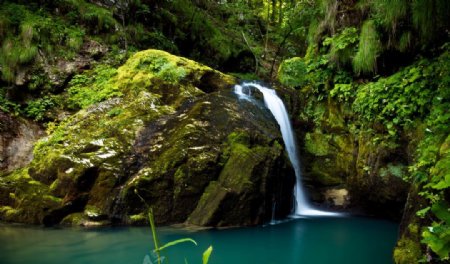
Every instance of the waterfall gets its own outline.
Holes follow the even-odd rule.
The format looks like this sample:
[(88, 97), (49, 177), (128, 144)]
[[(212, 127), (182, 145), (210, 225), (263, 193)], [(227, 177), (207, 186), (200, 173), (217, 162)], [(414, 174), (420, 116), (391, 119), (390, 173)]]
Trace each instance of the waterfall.
[(317, 216), (336, 215), (336, 213), (320, 211), (312, 208), (305, 196), (301, 183), (301, 170), (295, 141), (293, 132), (287, 112), (283, 102), (276, 94), (275, 90), (265, 87), (257, 83), (252, 82), (246, 83), (235, 85), (234, 90), (235, 94), (241, 99), (252, 101), (251, 87), (258, 90), (263, 94), (265, 106), (269, 109), (279, 125), (286, 150), (291, 163), (294, 169), (296, 178), (296, 183), (294, 189), (295, 204), (294, 209), (294, 216)]

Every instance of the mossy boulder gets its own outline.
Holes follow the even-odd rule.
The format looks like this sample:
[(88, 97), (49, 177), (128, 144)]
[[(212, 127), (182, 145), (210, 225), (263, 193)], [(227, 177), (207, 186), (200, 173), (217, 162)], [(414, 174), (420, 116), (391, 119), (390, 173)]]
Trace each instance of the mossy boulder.
[(20, 169), (6, 176), (0, 177), (0, 219), (7, 221), (19, 222), (37, 224), (41, 224), (51, 208), (59, 207), (64, 201), (59, 197), (54, 196), (50, 191), (48, 186), (31, 178), (25, 169)]
[[(52, 130), (49, 136), (39, 141), (34, 148), (34, 158), (30, 165), (12, 174), (1, 177), (0, 220), (51, 225), (60, 223), (70, 225), (145, 224), (148, 210), (153, 207), (156, 222), (167, 224), (187, 221), (193, 224), (219, 226), (259, 224), (269, 220), (272, 214), (272, 203), (285, 204), (277, 209), (277, 214), (281, 217), (289, 214), (294, 178), (293, 171), (281, 143), (281, 137), (278, 126), (268, 110), (258, 105), (239, 101), (231, 91), (235, 79), (196, 62), (157, 50), (146, 50), (135, 54), (108, 79), (77, 90), (80, 100), (93, 103), (80, 104), (83, 109), (65, 119)], [(220, 187), (225, 197), (220, 201), (210, 200), (208, 196), (215, 185)], [(199, 213), (205, 207), (210, 208), (211, 217)], [(92, 87), (100, 96), (91, 101), (93, 93), (88, 91)]]
[[(240, 132), (229, 134), (226, 154), (229, 156), (217, 180), (210, 182), (195, 209), (186, 221), (191, 224), (200, 225), (226, 226), (233, 225), (250, 225), (267, 221), (269, 216), (261, 212), (271, 212), (274, 201), (278, 201), (281, 206), (276, 210), (278, 215), (286, 214), (292, 205), (288, 195), (282, 195), (293, 191), (285, 187), (294, 185), (294, 180), (289, 174), (282, 158), (283, 149), (277, 141), (261, 145), (251, 141), (247, 133)], [(278, 189), (279, 193), (273, 193)]]

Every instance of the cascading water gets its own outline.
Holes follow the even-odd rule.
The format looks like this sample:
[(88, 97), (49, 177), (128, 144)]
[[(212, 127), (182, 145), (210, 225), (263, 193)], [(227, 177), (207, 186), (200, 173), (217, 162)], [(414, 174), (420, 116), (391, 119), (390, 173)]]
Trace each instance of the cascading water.
[(275, 90), (265, 87), (257, 83), (252, 82), (246, 83), (235, 85), (234, 90), (235, 94), (238, 95), (239, 99), (252, 100), (251, 89), (252, 87), (260, 91), (263, 95), (265, 105), (271, 112), (279, 125), (287, 153), (295, 172), (296, 178), (296, 184), (294, 190), (294, 194), (296, 201), (294, 211), (294, 215), (303, 216), (307, 215), (310, 216), (326, 216), (337, 215), (336, 213), (320, 211), (312, 208), (309, 204), (305, 196), (301, 183), (301, 174), (300, 165), (295, 142), (293, 132), (287, 112), (283, 102), (276, 94)]

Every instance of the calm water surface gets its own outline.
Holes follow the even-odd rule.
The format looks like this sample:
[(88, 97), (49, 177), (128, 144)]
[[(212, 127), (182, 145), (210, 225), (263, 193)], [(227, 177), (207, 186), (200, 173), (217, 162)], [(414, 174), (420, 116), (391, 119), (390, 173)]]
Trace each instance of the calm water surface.
[[(198, 246), (191, 244), (179, 244), (166, 252), (167, 258), (163, 263), (182, 264), (186, 258), (190, 264), (200, 264), (202, 252), (211, 244), (214, 248), (209, 264), (251, 264), (256, 263), (267, 264), (284, 263), (321, 264), (377, 264), (392, 263), (392, 251), (396, 240), (398, 225), (388, 221), (351, 217), (341, 218), (312, 218), (298, 219), (279, 224), (261, 227), (199, 231), (193, 232), (171, 228), (162, 228), (158, 229), (160, 239), (162, 243), (185, 237), (193, 238), (198, 242)], [(150, 228), (137, 228), (65, 229), (13, 226), (0, 224), (0, 263), (5, 264), (33, 263), (58, 264), (87, 263), (91, 264), (132, 263), (156, 263), (149, 252), (153, 249)]]

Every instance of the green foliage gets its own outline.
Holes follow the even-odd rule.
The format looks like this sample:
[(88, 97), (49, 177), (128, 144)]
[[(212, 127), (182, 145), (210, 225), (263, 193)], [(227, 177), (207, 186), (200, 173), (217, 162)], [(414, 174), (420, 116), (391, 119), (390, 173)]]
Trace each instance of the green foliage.
[(2, 87), (0, 87), (0, 111), (3, 111), (9, 113), (18, 114), (20, 109), (20, 106), (17, 104), (13, 102), (12, 102), (6, 98), (6, 89)]
[(279, 81), (283, 84), (289, 86), (295, 87), (302, 86), (306, 82), (307, 66), (303, 58), (295, 57), (290, 59), (283, 61), (279, 68), (278, 75)]
[(450, 252), (450, 246), (448, 205), (445, 201), (445, 194), (450, 187), (450, 126), (450, 114), (448, 110), (450, 106), (450, 92), (448, 88), (450, 84), (450, 56), (448, 48), (444, 47), (443, 55), (433, 60), (423, 59), (391, 76), (379, 79), (375, 82), (360, 85), (357, 90), (356, 97), (352, 106), (354, 111), (358, 113), (364, 124), (372, 124), (381, 123), (390, 137), (398, 137), (402, 131), (414, 130), (414, 125), (420, 122), (424, 124), (417, 148), (416, 158), (409, 168), (409, 173), (404, 174), (404, 178), (420, 186), (420, 193), (428, 202), (428, 206), (417, 212), (418, 216), (433, 220), (422, 234), (422, 241), (443, 260), (447, 259)]
[(434, 204), (431, 209), (435, 216), (437, 220), (433, 222), (431, 226), (429, 226), (423, 231), (422, 235), (423, 239), (422, 242), (428, 245), (439, 257), (442, 261), (450, 259), (450, 214), (449, 207), (448, 203), (444, 201), (439, 202)]
[(123, 109), (119, 108), (115, 108), (111, 109), (107, 114), (110, 118), (111, 117), (117, 116), (123, 113)]
[[(158, 236), (156, 230), (156, 226), (154, 220), (153, 210), (150, 207), (148, 215), (151, 229), (154, 247), (154, 251), (156, 255), (156, 260), (158, 264), (161, 264), (163, 259), (161, 256), (161, 253), (164, 249), (177, 245), (177, 244), (189, 242), (197, 246), (197, 242), (194, 240), (190, 238), (184, 238), (171, 241), (167, 243), (162, 246), (159, 246), (159, 241)], [(213, 249), (211, 245), (210, 247), (209, 246), (204, 252), (202, 256), (202, 263), (204, 264), (208, 264), (209, 260), (211, 254)], [(143, 200), (136, 191), (134, 192)]]
[(408, 14), (409, 8), (409, 0), (377, 0), (371, 2), (375, 9), (375, 12), (381, 15), (380, 19), (385, 26), (393, 31), (395, 31), (399, 22)]
[(435, 72), (439, 66), (438, 64), (433, 64), (429, 67), (424, 66), (430, 63), (426, 60), (423, 60), (417, 65), (405, 69), (387, 78), (382, 78), (377, 81), (363, 85), (359, 88), (356, 97), (353, 107), (355, 111), (368, 121), (374, 121), (384, 123), (390, 134), (396, 135), (395, 127), (400, 125), (404, 126), (412, 123), (415, 118), (422, 117), (427, 113), (431, 106), (432, 100), (435, 95), (434, 91), (429, 86), (432, 82), (434, 78), (438, 77)]
[(28, 41), (21, 39), (9, 38), (4, 40), (1, 48), (0, 63), (2, 67), (2, 79), (6, 81), (12, 82), (15, 80), (15, 76), (18, 70), (20, 65), (26, 64), (32, 61), (35, 57), (37, 53), (37, 47), (33, 45)]
[(152, 72), (155, 76), (165, 81), (173, 83), (177, 83), (187, 75), (185, 68), (178, 66), (174, 61), (170, 61), (168, 58), (155, 56), (150, 56), (142, 59), (139, 64), (137, 68), (141, 70), (148, 71)]
[(111, 32), (115, 30), (118, 25), (117, 21), (114, 19), (112, 10), (101, 7), (83, 0), (60, 0), (58, 4), (62, 11), (67, 17), (72, 24), (81, 24), (85, 26), (91, 33), (96, 34), (100, 33)]
[(233, 54), (237, 54), (239, 50), (243, 47), (241, 43), (233, 43), (233, 41), (228, 34), (230, 34), (226, 28), (220, 28), (217, 22), (192, 3), (192, 1), (180, 0), (176, 0), (173, 8), (173, 12), (179, 15), (178, 20), (179, 22), (183, 21), (185, 23), (179, 23), (180, 30), (183, 30), (190, 33), (188, 34), (180, 35), (180, 45), (184, 41), (190, 42), (194, 46), (189, 57), (204, 62), (205, 64), (217, 67), (219, 62), (224, 62)]
[[(417, 213), (419, 217), (432, 219), (431, 224), (424, 229), (422, 233), (422, 243), (424, 243), (439, 256), (441, 260), (448, 260), (450, 253), (450, 207), (445, 197), (445, 193), (450, 189), (450, 129), (447, 127), (447, 137), (439, 149), (439, 146), (441, 141), (442, 134), (433, 135), (433, 134), (428, 135), (424, 141), (419, 146), (417, 163), (410, 168), (416, 180), (423, 184), (421, 195), (427, 199), (431, 205), (421, 210)], [(447, 113), (446, 121), (450, 123), (450, 118)], [(448, 108), (450, 105), (446, 105)]]
[(397, 46), (398, 50), (402, 52), (406, 52), (411, 45), (412, 37), (412, 33), (409, 31), (405, 31), (407, 32), (403, 32), (398, 42)]
[[(309, 5), (317, 10), (313, 19), (304, 20), (302, 28), (309, 28), (309, 45), (318, 47), (322, 44), (330, 49), (320, 49), (321, 54), (328, 53), (331, 61), (336, 63), (340, 66), (345, 65), (353, 58), (353, 68), (356, 73), (370, 76), (377, 72), (377, 59), (382, 55), (385, 63), (402, 64), (404, 59), (393, 61), (388, 57), (383, 56), (389, 52), (397, 51), (401, 53), (415, 52), (419, 49), (423, 49), (432, 47), (437, 48), (448, 40), (448, 31), (450, 24), (448, 17), (450, 10), (450, 2), (446, 0), (374, 0), (350, 1), (321, 0), (323, 1), (307, 1), (300, 6)], [(354, 53), (355, 38), (351, 35), (345, 35), (351, 31), (360, 28), (358, 51)], [(349, 38), (353, 41), (346, 43), (343, 38)], [(347, 44), (346, 48), (339, 49)], [(298, 17), (299, 12), (295, 13)]]
[(57, 100), (57, 96), (45, 96), (29, 102), (27, 106), (24, 110), (26, 115), (27, 116), (35, 120), (36, 121), (42, 121), (45, 117), (47, 111), (53, 108), (58, 105)]
[(289, 86), (296, 87), (305, 86), (313, 90), (318, 96), (323, 95), (321, 91), (328, 89), (330, 81), (333, 77), (335, 70), (329, 63), (327, 56), (305, 56), (305, 58), (294, 58), (286, 60), (281, 64), (278, 75), (279, 81), (284, 84)]
[(73, 56), (74, 52), (79, 50), (83, 42), (84, 35), (84, 31), (79, 27), (67, 24), (59, 18), (53, 16), (41, 9), (37, 10), (33, 10), (22, 5), (7, 2), (0, 7), (0, 16), (3, 17), (0, 23), (2, 39), (0, 38), (1, 51), (0, 56), (0, 62), (3, 80), (10, 82), (14, 81), (18, 72), (25, 66), (33, 62), (37, 55), (39, 50), (54, 55), (66, 57)]
[(405, 171), (406, 167), (402, 165), (397, 165), (390, 163), (389, 163), (386, 168), (381, 168), (379, 174), (380, 172), (380, 176), (385, 177), (388, 175), (391, 175), (399, 178), (403, 178), (405, 174)]
[(338, 101), (343, 102), (349, 102), (353, 101), (357, 90), (354, 84), (346, 84), (336, 83), (333, 88), (330, 92), (330, 96), (338, 99)]
[[(393, 47), (402, 52), (413, 49), (418, 46), (432, 46), (436, 44), (440, 45), (445, 38), (442, 32), (447, 30), (450, 25), (448, 18), (448, 14), (450, 10), (450, 3), (446, 0), (415, 0), (411, 1), (405, 0), (395, 0), (391, 1), (385, 0), (373, 0), (369, 2), (372, 9), (372, 18), (377, 21), (386, 33), (386, 36), (389, 40), (384, 48), (389, 48)], [(412, 39), (417, 40), (413, 44)], [(404, 46), (407, 42), (409, 47)], [(381, 29), (379, 33), (383, 33)]]
[[(390, 144), (395, 150), (407, 136), (409, 140), (415, 140), (408, 145), (417, 149), (414, 158), (408, 167), (392, 163), (379, 170), (380, 176), (391, 176), (400, 177), (413, 184), (419, 189), (419, 193), (426, 201), (423, 208), (417, 212), (417, 216), (422, 217), (421, 226), (426, 228), (417, 232), (417, 238), (402, 237), (395, 252), (395, 259), (407, 263), (421, 259), (420, 240), (437, 255), (436, 259), (447, 262), (450, 251), (449, 234), (449, 205), (447, 199), (450, 186), (450, 111), (450, 61), (449, 44), (442, 46), (440, 56), (433, 59), (423, 58), (387, 77), (376, 76), (371, 82), (354, 82), (349, 74), (332, 67), (325, 56), (307, 54), (304, 59), (296, 58), (292, 61), (300, 60), (306, 71), (301, 89), (302, 97), (306, 97), (304, 109), (299, 117), (313, 122), (318, 127), (330, 111), (321, 100), (329, 96), (341, 102), (341, 106), (352, 110), (350, 118), (354, 119), (347, 124), (356, 137), (362, 133), (377, 133), (373, 140), (374, 144)], [(296, 88), (299, 72), (305, 72), (294, 67), (288, 72), (283, 64), (283, 83)], [(419, 251), (412, 255), (411, 250)], [(333, 40), (327, 39), (326, 45)]]
[(173, 54), (177, 54), (179, 53), (179, 49), (178, 48), (173, 41), (169, 39), (163, 34), (159, 31), (154, 31), (156, 32), (151, 32), (147, 34), (149, 39), (149, 45), (154, 48), (167, 51)]
[(450, 11), (450, 5), (449, 1), (445, 0), (412, 0), (412, 16), (413, 24), (414, 28), (420, 32), (421, 42), (423, 43), (427, 43), (434, 40), (439, 34), (439, 30), (440, 30), (449, 26), (448, 15)]
[(354, 54), (355, 45), (358, 40), (357, 28), (352, 27), (347, 27), (339, 33), (331, 37), (326, 38), (323, 42), (323, 46), (330, 46), (329, 56), (331, 61), (344, 65), (350, 62), (352, 57)]
[(374, 21), (368, 19), (363, 25), (361, 29), (360, 39), (359, 41), (358, 50), (353, 60), (353, 67), (356, 73), (369, 73), (376, 71), (377, 56), (378, 57), (381, 50), (380, 42), (379, 37), (377, 31), (375, 27)]
[(209, 246), (207, 250), (206, 249), (202, 256), (202, 264), (208, 264), (210, 256), (212, 252), (213, 248), (212, 246)]
[(73, 77), (69, 84), (68, 93), (68, 107), (74, 109), (85, 108), (93, 104), (115, 96), (121, 96), (122, 94), (112, 78), (117, 74), (117, 70), (108, 65), (104, 65), (100, 64), (93, 69)]
[(178, 68), (176, 64), (170, 62), (166, 62), (160, 69), (157, 73), (156, 77), (157, 76), (166, 81), (174, 83), (178, 82), (186, 76), (186, 71), (183, 67), (179, 67)]

